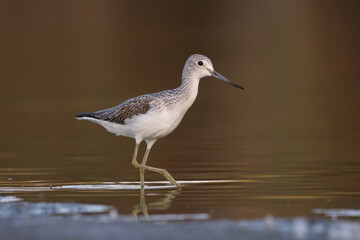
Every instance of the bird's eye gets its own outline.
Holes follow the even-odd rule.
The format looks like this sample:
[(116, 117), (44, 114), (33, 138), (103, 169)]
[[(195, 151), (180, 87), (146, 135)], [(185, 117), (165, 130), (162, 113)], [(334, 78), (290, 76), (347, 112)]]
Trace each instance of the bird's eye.
[(202, 61), (198, 61), (197, 63), (200, 67), (201, 65), (202, 67), (203, 63)]

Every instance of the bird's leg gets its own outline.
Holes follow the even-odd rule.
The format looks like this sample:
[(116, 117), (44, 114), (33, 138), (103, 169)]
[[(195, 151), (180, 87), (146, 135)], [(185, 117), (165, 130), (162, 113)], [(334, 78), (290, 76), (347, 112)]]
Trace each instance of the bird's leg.
[(139, 145), (141, 143), (136, 142), (136, 144), (134, 152), (132, 161), (132, 165), (136, 168), (139, 168), (140, 169), (140, 174), (141, 186), (144, 186), (144, 174), (141, 170), (143, 170), (139, 167), (141, 166), (137, 161), (137, 156)]
[(165, 177), (168, 181), (177, 186), (180, 187), (180, 183), (179, 185), (173, 177), (172, 177), (166, 169), (157, 168), (148, 166), (141, 166), (146, 170), (153, 171), (159, 173)]
[(140, 173), (140, 180), (143, 187), (145, 176), (145, 168), (142, 166), (145, 166), (144, 159), (146, 163), (146, 159), (147, 159), (149, 153), (148, 150), (147, 148), (141, 164), (139, 169)]
[(147, 147), (141, 164), (138, 163), (136, 159), (137, 158), (138, 148), (140, 143), (136, 142), (136, 144), (134, 152), (132, 161), (132, 165), (136, 168), (139, 168), (140, 172), (141, 187), (142, 186), (144, 186), (144, 178), (145, 170), (153, 171), (159, 173), (165, 177), (168, 181), (177, 186), (180, 186), (175, 180), (168, 172), (166, 169), (162, 169), (148, 166), (146, 166), (146, 162), (151, 148), (153, 144), (154, 144), (156, 140), (151, 140), (153, 141), (147, 141)]
[(147, 160), (149, 153), (150, 149), (146, 148), (146, 150), (142, 161), (140, 167), (140, 178), (141, 182), (143, 182), (145, 177), (145, 164)]
[(140, 164), (138, 163), (136, 157), (137, 159), (137, 155), (139, 146), (140, 143), (136, 143), (136, 144), (132, 160), (132, 165), (137, 168), (139, 168)]
[[(147, 142), (147, 146), (145, 154), (140, 166), (140, 170), (143, 169), (143, 172), (140, 172), (140, 174), (143, 173), (144, 175), (144, 171), (146, 170), (153, 171), (159, 173), (165, 177), (168, 181), (177, 186), (180, 186), (175, 180), (169, 173), (166, 169), (162, 169), (148, 166), (146, 166), (146, 162), (151, 148), (154, 142), (149, 142), (151, 141)], [(141, 176), (143, 177), (145, 176)]]

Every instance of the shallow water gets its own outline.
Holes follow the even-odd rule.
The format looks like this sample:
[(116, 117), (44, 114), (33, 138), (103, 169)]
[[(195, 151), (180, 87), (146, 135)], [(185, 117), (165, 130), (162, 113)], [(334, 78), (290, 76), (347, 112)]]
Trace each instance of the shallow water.
[[(284, 143), (291, 150), (287, 155), (275, 149), (282, 143), (268, 142), (270, 148), (262, 150), (243, 142), (238, 149), (229, 145), (217, 145), (217, 147), (208, 147), (209, 141), (187, 147), (186, 140), (180, 153), (166, 151), (167, 147), (159, 146), (162, 150), (154, 150), (154, 161), (150, 160), (153, 165), (167, 168), (182, 185), (180, 190), (165, 181), (157, 174), (147, 173), (145, 192), (142, 197), (138, 180), (139, 175), (137, 170), (132, 168), (130, 163), (132, 148), (128, 153), (104, 144), (97, 152), (91, 146), (89, 151), (84, 147), (82, 154), (90, 156), (75, 158), (59, 156), (51, 163), (58, 167), (51, 167), (49, 162), (43, 163), (49, 167), (26, 168), (10, 167), (1, 169), (0, 196), (14, 196), (24, 201), (37, 202), (77, 203), (105, 205), (115, 209), (118, 214), (131, 216), (137, 210), (140, 217), (145, 214), (157, 216), (181, 216), (180, 218), (197, 220), (206, 219), (253, 219), (271, 215), (277, 217), (316, 217), (360, 220), (359, 214), (351, 214), (351, 211), (359, 211), (360, 193), (359, 181), (360, 169), (357, 160), (346, 159), (346, 165), (339, 156), (333, 159), (322, 159), (319, 150), (311, 144), (301, 143), (301, 151), (296, 154), (296, 145)], [(99, 131), (100, 138), (118, 141), (105, 132)], [(54, 150), (47, 152), (46, 147), (39, 158), (50, 158)], [(208, 148), (211, 154), (206, 151), (197, 152), (196, 148)], [(341, 210), (349, 211), (349, 214), (335, 213)], [(12, 164), (19, 163), (19, 158), (14, 158)], [(77, 146), (94, 144), (89, 141)], [(325, 214), (329, 210), (334, 210), (334, 214)], [(174, 155), (171, 163), (166, 160)], [(122, 152), (127, 159), (121, 160)], [(348, 148), (347, 152), (351, 152), (351, 143)], [(181, 160), (182, 155), (189, 159)]]
[[(154, 4), (137, 6), (125, 1), (117, 2), (84, 4), (64, 2), (57, 4), (32, 4), (28, 6), (10, 2), (2, 10), (0, 28), (5, 34), (0, 40), (1, 46), (5, 46), (1, 57), (0, 121), (0, 201), (38, 202), (40, 210), (56, 203), (55, 207), (67, 208), (73, 204), (104, 206), (105, 211), (133, 218), (148, 214), (150, 219), (206, 220), (221, 219), (253, 219), (267, 216), (280, 217), (315, 217), (333, 219), (359, 220), (360, 198), (360, 75), (359, 28), (358, 1), (330, 1), (326, 8), (319, 3), (282, 1), (258, 4), (254, 1), (221, 4), (214, 1), (205, 5), (184, 2), (175, 7)], [(77, 113), (102, 109), (116, 105), (129, 98), (142, 94), (177, 87), (180, 83), (181, 71), (187, 57), (193, 53), (203, 53), (211, 58), (217, 71), (246, 88), (244, 92), (210, 78), (201, 80), (198, 98), (177, 129), (154, 145), (148, 161), (149, 165), (166, 169), (183, 185), (182, 190), (169, 186), (160, 175), (146, 172), (147, 187), (142, 195), (138, 185), (139, 172), (130, 165), (135, 141), (109, 134), (99, 126), (72, 118)], [(73, 214), (91, 214), (91, 208), (85, 211), (77, 211)], [(44, 211), (51, 215), (58, 211)], [(207, 19), (206, 24), (198, 20)]]

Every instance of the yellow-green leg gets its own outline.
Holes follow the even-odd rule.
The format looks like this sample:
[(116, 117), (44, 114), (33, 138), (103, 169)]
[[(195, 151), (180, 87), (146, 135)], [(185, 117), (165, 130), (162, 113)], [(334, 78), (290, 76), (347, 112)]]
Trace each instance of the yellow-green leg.
[(180, 186), (176, 181), (169, 173), (166, 169), (162, 169), (148, 166), (146, 166), (146, 164), (150, 150), (154, 142), (147, 142), (147, 146), (142, 162), (140, 166), (140, 175), (142, 175), (141, 178), (144, 178), (144, 174), (145, 170), (153, 171), (159, 173), (165, 177), (168, 181), (177, 186)]
[(138, 148), (139, 148), (140, 143), (136, 142), (136, 144), (134, 152), (132, 161), (132, 165), (136, 168), (139, 168), (140, 170), (140, 174), (141, 186), (144, 186), (144, 173), (142, 173), (140, 166), (141, 166), (137, 161)]
[(146, 162), (151, 148), (155, 141), (148, 141), (147, 144), (146, 153), (145, 151), (144, 157), (141, 164), (138, 163), (136, 157), (137, 159), (138, 148), (140, 143), (137, 142), (135, 148), (132, 161), (132, 165), (136, 168), (139, 168), (140, 174), (140, 178), (141, 184), (143, 187), (144, 183), (144, 180), (145, 170), (153, 171), (159, 173), (165, 177), (168, 181), (177, 186), (180, 186), (175, 180), (168, 172), (166, 169), (162, 169), (148, 166), (146, 166)]
[(159, 173), (165, 177), (168, 181), (177, 186), (180, 186), (175, 180), (169, 173), (166, 169), (162, 169), (149, 166), (146, 166), (147, 157), (148, 157), (150, 150), (151, 149), (146, 149), (146, 151), (142, 162), (140, 166), (140, 170), (143, 170), (139, 173), (143, 174), (142, 178), (144, 178), (144, 174), (145, 170), (153, 171)]

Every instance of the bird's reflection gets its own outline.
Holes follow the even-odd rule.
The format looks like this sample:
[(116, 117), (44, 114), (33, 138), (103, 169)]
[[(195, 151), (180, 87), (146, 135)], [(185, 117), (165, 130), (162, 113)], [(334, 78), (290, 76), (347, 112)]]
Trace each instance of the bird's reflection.
[(180, 190), (179, 189), (173, 190), (171, 190), (164, 194), (164, 197), (153, 202), (151, 202), (147, 204), (146, 201), (146, 195), (144, 186), (141, 187), (140, 196), (140, 202), (138, 205), (134, 205), (133, 208), (132, 213), (136, 221), (138, 220), (138, 216), (139, 212), (142, 212), (146, 221), (149, 221), (150, 219), (148, 212), (148, 210), (164, 210), (168, 209), (171, 205), (172, 202), (175, 198), (180, 192)]

